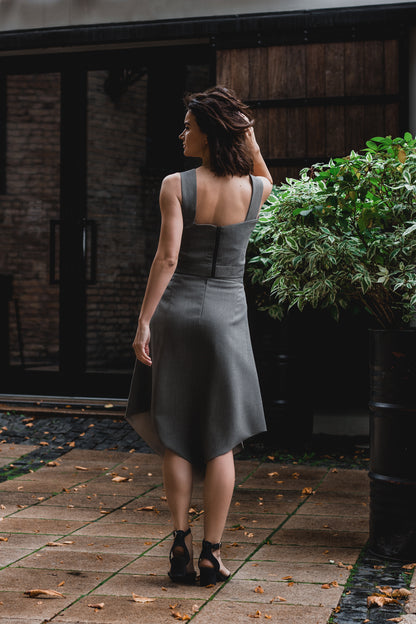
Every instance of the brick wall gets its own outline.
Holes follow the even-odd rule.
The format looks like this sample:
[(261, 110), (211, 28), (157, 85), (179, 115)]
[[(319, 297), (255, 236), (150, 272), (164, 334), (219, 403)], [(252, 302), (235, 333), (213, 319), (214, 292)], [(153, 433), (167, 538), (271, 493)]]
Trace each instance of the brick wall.
[[(58, 354), (59, 308), (59, 294), (57, 286), (49, 286), (49, 220), (59, 218), (59, 148), (60, 122), (59, 103), (60, 91), (59, 74), (41, 75), (9, 76), (7, 80), (7, 186), (5, 195), (0, 195), (0, 274), (12, 275), (14, 296), (18, 304), (21, 320), (21, 335), (26, 363), (33, 365), (56, 366)], [(21, 365), (18, 341), (15, 307), (12, 301), (9, 305), (11, 364)]]
[(96, 221), (98, 234), (97, 255), (97, 283), (87, 287), (87, 360), (89, 369), (118, 369), (131, 365), (132, 352), (131, 345), (134, 334), (139, 301), (142, 297), (149, 265), (146, 259), (146, 250), (155, 234), (146, 227), (146, 210), (158, 212), (157, 202), (147, 206), (143, 199), (143, 170), (146, 154), (146, 111), (147, 79), (146, 74), (129, 88), (115, 104), (104, 90), (107, 71), (95, 71), (88, 73), (88, 218)]

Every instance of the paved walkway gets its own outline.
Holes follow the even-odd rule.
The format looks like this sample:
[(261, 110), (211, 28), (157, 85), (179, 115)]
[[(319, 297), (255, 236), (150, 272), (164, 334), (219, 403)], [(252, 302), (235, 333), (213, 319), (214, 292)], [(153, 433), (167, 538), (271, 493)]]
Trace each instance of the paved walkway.
[[(171, 526), (162, 484), (160, 460), (152, 454), (74, 448), (38, 470), (0, 483), (0, 508), (4, 517), (0, 524), (0, 624), (41, 624), (45, 622), (72, 624), (129, 624), (135, 622), (154, 624), (191, 620), (196, 624), (237, 624), (256, 620), (278, 624), (326, 624), (338, 603), (353, 566), (367, 539), (368, 511), (368, 478), (365, 471), (254, 461), (236, 461), (237, 477), (236, 488), (224, 537), (222, 555), (234, 575), (230, 581), (211, 588), (189, 587), (173, 584), (166, 574), (171, 543)], [(191, 515), (196, 555), (202, 538), (203, 508), (201, 484), (197, 483)], [(27, 444), (0, 444), (0, 465), (8, 465), (34, 448)], [(59, 592), (57, 598), (41, 594), (31, 598), (25, 593), (35, 589)]]

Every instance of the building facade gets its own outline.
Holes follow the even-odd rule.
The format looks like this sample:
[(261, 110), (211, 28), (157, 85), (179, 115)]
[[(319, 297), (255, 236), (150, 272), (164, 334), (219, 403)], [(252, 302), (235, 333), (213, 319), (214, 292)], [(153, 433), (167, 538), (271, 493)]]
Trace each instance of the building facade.
[[(415, 100), (416, 96), (416, 2), (374, 2), (315, 0), (283, 0), (171, 1), (137, 2), (130, 0), (0, 0), (0, 282), (3, 286), (0, 301), (1, 393), (126, 396), (133, 359), (131, 343), (147, 273), (156, 247), (159, 221), (157, 198), (161, 179), (168, 173), (194, 165), (183, 158), (178, 139), (184, 113), (182, 97), (185, 92), (201, 90), (217, 83), (233, 88), (255, 111), (257, 136), (276, 182), (299, 173), (300, 168), (362, 148), (371, 136), (402, 133), (416, 128)], [(365, 330), (346, 319), (343, 329), (330, 329), (341, 347), (347, 349), (353, 335), (362, 345)], [(327, 373), (334, 368), (334, 354), (327, 350)], [(366, 362), (361, 359), (354, 373), (362, 378)], [(346, 359), (338, 358), (340, 372)]]

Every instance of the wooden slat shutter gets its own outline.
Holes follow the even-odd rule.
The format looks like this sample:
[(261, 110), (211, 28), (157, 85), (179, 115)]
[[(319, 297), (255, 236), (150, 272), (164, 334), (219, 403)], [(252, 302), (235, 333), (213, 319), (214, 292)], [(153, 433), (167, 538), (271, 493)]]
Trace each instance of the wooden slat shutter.
[(217, 83), (233, 88), (240, 97), (252, 105), (256, 114), (256, 134), (276, 182), (283, 180), (287, 176), (297, 176), (300, 169), (315, 162), (347, 154), (353, 149), (358, 150), (365, 146), (365, 141), (374, 136), (399, 135), (399, 46), (397, 40), (383, 40), (309, 44), (223, 50), (217, 51)]

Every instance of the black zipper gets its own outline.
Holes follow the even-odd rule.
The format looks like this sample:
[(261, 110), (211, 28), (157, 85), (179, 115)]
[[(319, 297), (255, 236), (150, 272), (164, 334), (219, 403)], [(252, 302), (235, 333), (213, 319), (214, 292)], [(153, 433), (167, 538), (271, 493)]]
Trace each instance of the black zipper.
[(215, 243), (213, 253), (212, 264), (211, 277), (215, 277), (216, 268), (216, 264), (218, 252), (220, 238), (221, 230), (219, 226), (217, 226), (216, 233)]

